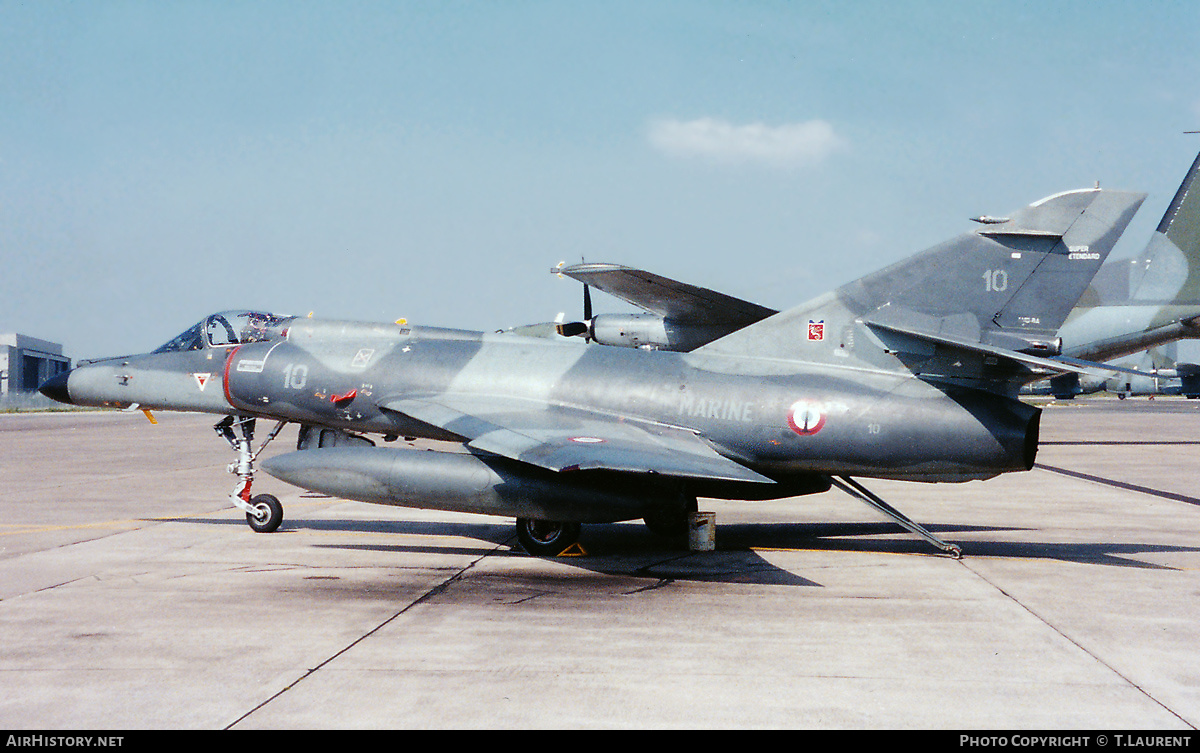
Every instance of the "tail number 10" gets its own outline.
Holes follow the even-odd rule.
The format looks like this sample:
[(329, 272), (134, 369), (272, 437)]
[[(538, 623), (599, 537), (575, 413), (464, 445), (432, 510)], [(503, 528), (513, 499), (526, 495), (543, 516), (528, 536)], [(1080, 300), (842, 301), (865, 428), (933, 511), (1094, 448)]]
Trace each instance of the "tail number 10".
[(995, 270), (986, 270), (982, 276), (985, 283), (985, 292), (1001, 292), (1006, 291), (1009, 283), (1008, 274), (1004, 269), (997, 269)]

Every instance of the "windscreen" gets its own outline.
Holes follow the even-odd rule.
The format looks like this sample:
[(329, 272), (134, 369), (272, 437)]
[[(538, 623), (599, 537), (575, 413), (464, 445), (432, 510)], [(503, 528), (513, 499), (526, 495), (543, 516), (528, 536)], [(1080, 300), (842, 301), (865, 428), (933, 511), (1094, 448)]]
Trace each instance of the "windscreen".
[(153, 351), (155, 353), (162, 353), (191, 351), (203, 349), (204, 345), (204, 322), (200, 322)]

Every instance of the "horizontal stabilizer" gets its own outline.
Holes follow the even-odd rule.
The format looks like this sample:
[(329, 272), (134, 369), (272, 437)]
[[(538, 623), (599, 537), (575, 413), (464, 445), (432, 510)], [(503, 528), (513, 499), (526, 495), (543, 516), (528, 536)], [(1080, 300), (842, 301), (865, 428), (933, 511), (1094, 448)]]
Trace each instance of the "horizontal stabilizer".
[(926, 341), (932, 344), (957, 348), (1012, 362), (1033, 369), (1040, 369), (1057, 373), (1076, 373), (1085, 375), (1106, 377), (1118, 372), (1145, 374), (1143, 372), (1116, 366), (1060, 356), (1042, 357), (992, 345), (941, 334), (931, 333), (890, 323), (866, 320), (864, 324), (877, 331), (890, 332)]
[(1148, 372), (1115, 365), (1110, 363), (1101, 363), (1059, 355), (1048, 360), (1067, 365), (1073, 365), (1089, 371), (1079, 373), (1088, 373), (1092, 375), (1108, 376), (1114, 372), (1145, 376)]

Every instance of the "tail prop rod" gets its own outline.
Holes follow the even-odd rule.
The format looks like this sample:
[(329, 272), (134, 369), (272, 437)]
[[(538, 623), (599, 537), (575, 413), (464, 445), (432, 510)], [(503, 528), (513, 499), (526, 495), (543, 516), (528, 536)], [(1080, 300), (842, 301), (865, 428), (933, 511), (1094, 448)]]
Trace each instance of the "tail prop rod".
[(925, 528), (894, 508), (858, 482), (848, 477), (830, 477), (831, 482), (846, 493), (862, 501), (881, 512), (907, 530), (921, 537), (934, 546), (948, 553), (956, 559), (962, 559), (962, 549), (956, 545), (951, 544), (937, 537)]

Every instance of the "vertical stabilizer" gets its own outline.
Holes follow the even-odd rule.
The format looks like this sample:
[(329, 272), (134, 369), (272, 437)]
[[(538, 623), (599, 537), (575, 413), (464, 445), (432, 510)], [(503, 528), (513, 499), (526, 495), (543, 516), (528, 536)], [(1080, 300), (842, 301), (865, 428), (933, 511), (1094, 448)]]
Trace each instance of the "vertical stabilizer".
[[(707, 345), (698, 352), (846, 363), (843, 359), (858, 358), (878, 367), (902, 368), (883, 355), (926, 349), (929, 341), (973, 343), (1014, 351), (1054, 354), (1054, 336), (1146, 196), (1142, 194), (1086, 188), (1049, 196), (1002, 219), (981, 219), (983, 226), (841, 287), (834, 292), (771, 317)], [(881, 341), (880, 329), (914, 335), (918, 341)]]
[(1200, 305), (1200, 186), (1195, 183), (1200, 167), (1200, 155), (1198, 155), (1157, 227), (1141, 257), (1133, 266), (1130, 283), (1131, 291), (1130, 299), (1134, 301), (1155, 301), (1181, 304)]
[[(1200, 181), (1200, 158), (1198, 154), (1141, 255), (1132, 261), (1118, 261), (1102, 270), (1060, 331), (1064, 354), (1087, 360), (1103, 361), (1131, 354), (1164, 343), (1200, 336)], [(1115, 284), (1101, 288), (1101, 282), (1120, 282), (1122, 277), (1128, 281), (1127, 296), (1114, 296)]]

